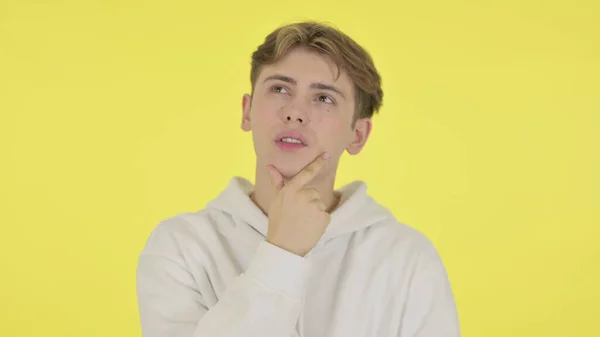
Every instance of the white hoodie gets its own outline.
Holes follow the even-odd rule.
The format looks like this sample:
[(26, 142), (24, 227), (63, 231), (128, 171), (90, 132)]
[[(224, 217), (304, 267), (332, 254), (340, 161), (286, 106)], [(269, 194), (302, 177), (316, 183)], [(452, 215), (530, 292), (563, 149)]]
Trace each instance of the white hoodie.
[(455, 302), (444, 266), (434, 246), (423, 234), (397, 221), (392, 214), (366, 193), (366, 185), (359, 180), (340, 189), (342, 196), (341, 205), (332, 214), (329, 226), (317, 245), (303, 258), (265, 242), (269, 220), (248, 196), (254, 186), (244, 178), (234, 177), (220, 195), (198, 212), (181, 214), (161, 222), (151, 234), (140, 256), (137, 274), (137, 287), (142, 333), (144, 337), (456, 337), (460, 334)]

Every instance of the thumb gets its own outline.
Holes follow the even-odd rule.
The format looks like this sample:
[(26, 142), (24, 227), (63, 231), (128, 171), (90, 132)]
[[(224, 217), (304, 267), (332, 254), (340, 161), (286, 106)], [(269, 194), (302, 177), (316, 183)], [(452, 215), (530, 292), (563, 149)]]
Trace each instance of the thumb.
[(274, 188), (278, 191), (283, 187), (283, 177), (281, 173), (272, 165), (267, 165), (267, 169), (269, 174), (271, 183)]

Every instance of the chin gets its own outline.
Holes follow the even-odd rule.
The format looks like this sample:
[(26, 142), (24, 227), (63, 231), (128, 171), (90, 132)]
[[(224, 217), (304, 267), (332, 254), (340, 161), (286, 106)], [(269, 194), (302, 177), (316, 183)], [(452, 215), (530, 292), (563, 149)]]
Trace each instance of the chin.
[(293, 177), (297, 174), (313, 160), (317, 157), (313, 155), (307, 151), (306, 153), (294, 153), (293, 155), (290, 153), (272, 153), (267, 157), (269, 158), (265, 161), (265, 165), (273, 165), (284, 177), (289, 178)]
[(294, 160), (283, 160), (279, 159), (281, 160), (276, 160), (272, 161), (272, 163), (282, 175), (286, 178), (290, 178), (294, 176), (300, 172), (308, 163), (305, 159), (304, 161)]

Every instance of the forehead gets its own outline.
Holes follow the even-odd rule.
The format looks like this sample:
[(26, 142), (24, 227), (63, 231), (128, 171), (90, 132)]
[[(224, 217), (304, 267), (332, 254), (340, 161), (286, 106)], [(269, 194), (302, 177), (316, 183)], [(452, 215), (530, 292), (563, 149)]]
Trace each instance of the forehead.
[(341, 89), (346, 94), (351, 94), (353, 86), (350, 78), (344, 70), (338, 67), (329, 56), (301, 48), (296, 48), (289, 52), (281, 59), (276, 63), (264, 66), (258, 78), (258, 82), (262, 82), (265, 78), (274, 74), (278, 74), (290, 77), (296, 80), (299, 85), (309, 85), (312, 83), (321, 83), (334, 85)]

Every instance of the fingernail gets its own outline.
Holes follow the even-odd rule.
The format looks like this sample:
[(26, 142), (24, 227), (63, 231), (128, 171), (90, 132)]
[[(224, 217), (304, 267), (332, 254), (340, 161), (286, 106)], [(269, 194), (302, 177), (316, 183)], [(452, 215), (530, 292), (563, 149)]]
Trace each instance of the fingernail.
[(326, 152), (327, 153), (322, 154), (322, 158), (324, 159), (328, 159), (330, 158), (330, 154)]

